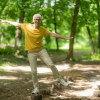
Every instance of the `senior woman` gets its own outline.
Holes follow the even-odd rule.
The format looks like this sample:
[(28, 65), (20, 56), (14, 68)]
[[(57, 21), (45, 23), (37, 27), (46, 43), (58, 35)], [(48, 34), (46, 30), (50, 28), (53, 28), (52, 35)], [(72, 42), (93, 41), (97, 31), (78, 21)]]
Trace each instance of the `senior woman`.
[(45, 48), (43, 47), (42, 40), (44, 36), (51, 36), (57, 38), (68, 40), (73, 38), (74, 37), (66, 38), (61, 36), (55, 33), (50, 32), (50, 31), (45, 28), (41, 26), (40, 27), (41, 20), (41, 16), (40, 14), (36, 14), (33, 16), (33, 20), (34, 24), (28, 23), (22, 24), (15, 22), (8, 21), (0, 19), (2, 23), (7, 23), (17, 27), (20, 27), (25, 33), (25, 50), (29, 51), (28, 52), (28, 57), (31, 69), (33, 84), (34, 89), (32, 91), (33, 94), (35, 94), (39, 93), (38, 79), (37, 74), (37, 57), (39, 56), (47, 65), (52, 71), (55, 77), (60, 84), (64, 86), (68, 86), (68, 83), (63, 80), (59, 73), (57, 69), (51, 60)]

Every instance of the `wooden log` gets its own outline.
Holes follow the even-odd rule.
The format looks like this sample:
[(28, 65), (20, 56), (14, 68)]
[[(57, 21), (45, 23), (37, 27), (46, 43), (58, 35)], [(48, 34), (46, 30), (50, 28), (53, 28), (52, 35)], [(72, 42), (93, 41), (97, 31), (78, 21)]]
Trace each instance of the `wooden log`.
[(53, 93), (53, 89), (40, 89), (39, 93), (43, 95), (52, 95)]
[(100, 91), (100, 85), (97, 85), (99, 89)]
[(31, 94), (31, 100), (42, 100), (42, 94)]
[(61, 90), (60, 91), (64, 90), (64, 86), (59, 83), (55, 82), (52, 86), (53, 91), (55, 89)]

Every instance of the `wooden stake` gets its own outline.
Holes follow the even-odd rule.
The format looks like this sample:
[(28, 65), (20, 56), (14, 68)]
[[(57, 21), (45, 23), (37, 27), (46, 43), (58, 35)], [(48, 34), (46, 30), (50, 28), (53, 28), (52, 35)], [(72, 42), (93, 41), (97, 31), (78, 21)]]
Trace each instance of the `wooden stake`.
[(31, 94), (31, 100), (42, 100), (42, 94)]
[(40, 89), (39, 93), (40, 93), (44, 95), (52, 95), (53, 91), (52, 89)]

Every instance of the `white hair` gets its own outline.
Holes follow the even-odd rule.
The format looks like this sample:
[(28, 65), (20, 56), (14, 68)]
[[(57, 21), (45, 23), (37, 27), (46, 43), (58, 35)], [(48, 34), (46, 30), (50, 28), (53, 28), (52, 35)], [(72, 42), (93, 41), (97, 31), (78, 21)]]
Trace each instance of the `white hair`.
[(35, 14), (33, 17), (33, 21), (35, 18), (36, 17), (40, 17), (41, 20), (41, 15), (39, 14)]

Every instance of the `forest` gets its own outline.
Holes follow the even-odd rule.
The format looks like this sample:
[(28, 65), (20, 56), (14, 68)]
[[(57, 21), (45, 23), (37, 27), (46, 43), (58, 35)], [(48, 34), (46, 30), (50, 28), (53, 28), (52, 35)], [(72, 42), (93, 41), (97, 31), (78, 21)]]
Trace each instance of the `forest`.
[[(98, 0), (0, 0), (0, 19), (21, 23), (30, 23), (34, 24), (33, 22), (33, 18), (34, 14), (40, 14), (42, 17), (42, 21), (40, 25), (44, 27), (50, 31), (58, 34), (66, 38), (73, 37), (73, 39), (69, 40), (60, 39), (48, 36), (43, 38), (42, 42), (44, 46), (48, 52), (51, 58), (59, 70), (61, 75), (64, 76), (62, 77), (68, 76), (72, 77), (75, 81), (77, 83), (76, 79), (77, 80), (81, 80), (83, 82), (87, 82), (86, 80), (90, 81), (91, 79), (95, 77), (95, 81), (98, 81), (97, 80), (100, 75), (99, 76), (100, 58), (100, 1)], [(1, 93), (0, 100), (4, 100), (8, 98), (8, 100), (31, 100), (29, 92), (30, 93), (32, 85), (30, 71), (29, 69), (27, 70), (21, 69), (24, 65), (25, 69), (29, 68), (29, 64), (27, 57), (27, 51), (24, 50), (25, 46), (25, 33), (21, 29), (6, 23), (1, 23), (1, 20), (0, 22), (0, 81), (1, 79), (0, 84), (1, 84), (0, 89), (0, 95)], [(39, 83), (41, 83), (45, 88), (49, 87), (51, 86), (48, 86), (52, 83), (51, 81), (49, 85), (41, 81), (42, 79), (45, 81), (49, 79), (48, 78), (52, 77), (52, 73), (47, 71), (42, 74), (41, 72), (38, 73), (39, 77)], [(51, 96), (47, 99), (48, 97), (49, 96), (43, 96), (43, 100), (57, 100), (63, 100), (61, 99), (67, 100), (65, 95), (65, 99), (60, 97), (58, 98), (59, 97), (53, 98), (56, 96)], [(66, 90), (68, 91), (72, 90), (73, 92), (78, 90), (74, 87), (75, 83), (72, 82), (69, 88), (65, 88), (65, 92)], [(39, 59), (38, 63), (38, 67), (41, 68), (41, 67), (46, 68), (46, 66)], [(74, 97), (70, 92), (67, 96), (68, 97)], [(16, 91), (14, 91), (14, 85), (16, 82)], [(23, 87), (23, 89), (18, 88), (20, 84)], [(66, 69), (59, 69), (59, 66), (62, 67), (62, 66)], [(80, 89), (84, 90), (88, 88), (88, 86), (86, 87)], [(56, 95), (57, 97), (60, 93), (58, 91)], [(8, 84), (13, 88), (9, 88), (7, 84)], [(77, 96), (75, 94), (75, 97), (80, 97), (79, 95)], [(84, 68), (87, 68), (86, 73)], [(22, 92), (26, 89), (27, 88), (26, 92)], [(86, 100), (90, 100), (93, 97), (89, 97), (91, 98)], [(79, 100), (81, 99), (77, 98), (75, 100)], [(64, 65), (70, 67), (64, 67)], [(45, 76), (46, 77), (44, 80), (43, 77)], [(54, 77), (50, 79), (54, 80)], [(64, 93), (60, 95), (64, 96)], [(67, 99), (69, 100), (73, 100), (75, 99)], [(18, 93), (18, 89), (21, 91), (19, 92)], [(24, 94), (26, 94), (25, 98)], [(13, 84), (12, 86), (10, 85)], [(9, 90), (11, 89), (12, 91)], [(5, 97), (3, 96), (6, 95)]]
[[(83, 48), (91, 51), (92, 54), (98, 53), (100, 48), (100, 13), (99, 0), (83, 0), (85, 1), (79, 0), (54, 0), (18, 0), (14, 1), (10, 0), (1, 0), (0, 3), (1, 4), (0, 11), (0, 18), (6, 20), (22, 23), (33, 23), (32, 19), (34, 14), (38, 13), (42, 15), (42, 21), (41, 26), (42, 26), (53, 32), (57, 33), (65, 37), (68, 37), (73, 36), (74, 38), (73, 40), (69, 41), (55, 39), (50, 37), (46, 37), (43, 39), (43, 43), (46, 48), (51, 49), (55, 49), (59, 50), (60, 49), (65, 45), (67, 49), (68, 47), (68, 52), (67, 59), (72, 58), (73, 58), (73, 50), (76, 49), (83, 49)], [(17, 52), (19, 49), (20, 47), (23, 51), (24, 47), (24, 34), (21, 30), (21, 29), (15, 27), (8, 24), (2, 24), (0, 28), (0, 36), (1, 40), (0, 44), (9, 44), (14, 45), (14, 52)]]

